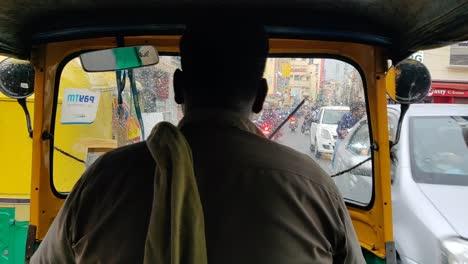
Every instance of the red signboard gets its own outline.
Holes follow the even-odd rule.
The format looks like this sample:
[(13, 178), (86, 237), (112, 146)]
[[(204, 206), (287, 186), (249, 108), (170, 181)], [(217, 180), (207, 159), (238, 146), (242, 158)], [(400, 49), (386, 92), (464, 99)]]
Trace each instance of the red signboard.
[(429, 91), (428, 96), (432, 96), (453, 97), (468, 97), (468, 90), (463, 90), (447, 89), (433, 88)]
[(464, 82), (450, 82), (434, 81), (433, 80), (431, 89), (428, 94), (429, 97), (468, 97), (468, 83)]

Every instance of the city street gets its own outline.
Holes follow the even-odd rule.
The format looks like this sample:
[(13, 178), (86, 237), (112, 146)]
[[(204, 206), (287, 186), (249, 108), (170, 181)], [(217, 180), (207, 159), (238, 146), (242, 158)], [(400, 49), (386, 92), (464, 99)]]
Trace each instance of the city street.
[[(347, 173), (335, 179), (335, 183), (345, 199), (349, 202), (355, 201), (362, 205), (368, 203), (372, 195), (371, 193), (372, 185), (371, 178), (366, 176), (354, 175)], [(303, 153), (314, 159), (329, 175), (335, 174), (331, 170), (329, 166), (331, 162), (331, 155), (323, 154), (321, 158), (317, 159), (314, 154), (310, 149), (310, 135), (301, 133), (300, 126), (293, 133), (289, 127), (289, 122), (281, 130), (281, 135), (277, 142), (283, 144)], [(302, 118), (298, 123), (302, 126)]]
[(331, 161), (331, 155), (324, 155), (319, 159), (316, 158), (313, 153), (310, 149), (310, 137), (309, 133), (305, 134), (301, 133), (300, 129), (303, 121), (304, 120), (300, 119), (298, 128), (293, 132), (289, 129), (289, 123), (286, 123), (282, 129), (280, 130), (281, 136), (276, 142), (285, 145), (303, 153), (309, 156), (321, 165), (321, 166), (329, 175), (330, 173), (329, 165)]

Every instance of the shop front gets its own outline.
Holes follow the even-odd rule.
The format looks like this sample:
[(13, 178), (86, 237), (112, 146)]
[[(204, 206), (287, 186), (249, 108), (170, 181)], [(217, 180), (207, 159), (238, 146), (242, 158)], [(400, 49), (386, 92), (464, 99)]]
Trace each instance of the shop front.
[(459, 82), (433, 81), (431, 89), (425, 101), (425, 102), (440, 103), (467, 104), (468, 104), (468, 82)]

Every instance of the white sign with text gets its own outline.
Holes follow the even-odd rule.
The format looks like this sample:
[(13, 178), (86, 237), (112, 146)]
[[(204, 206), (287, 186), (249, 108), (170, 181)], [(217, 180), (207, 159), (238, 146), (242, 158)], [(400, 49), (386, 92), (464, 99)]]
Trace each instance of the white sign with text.
[(71, 88), (65, 88), (64, 90), (62, 103), (61, 124), (90, 124), (95, 121), (99, 103), (100, 96), (100, 92), (93, 91), (89, 89)]
[(423, 51), (419, 51), (414, 53), (408, 58), (410, 58), (416, 60), (422, 63), (423, 63), (424, 59), (424, 53)]

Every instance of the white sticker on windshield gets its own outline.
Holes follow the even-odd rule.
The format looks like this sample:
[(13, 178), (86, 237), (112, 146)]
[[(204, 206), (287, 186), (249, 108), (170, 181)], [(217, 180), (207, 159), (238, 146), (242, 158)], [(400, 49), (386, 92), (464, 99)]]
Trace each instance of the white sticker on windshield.
[(96, 92), (88, 89), (70, 88), (65, 88), (63, 95), (62, 107), (61, 122), (63, 124), (89, 124), (93, 123), (96, 117), (97, 112), (99, 104), (100, 92)]
[(29, 87), (28, 83), (20, 83), (20, 87), (24, 89), (29, 89)]

